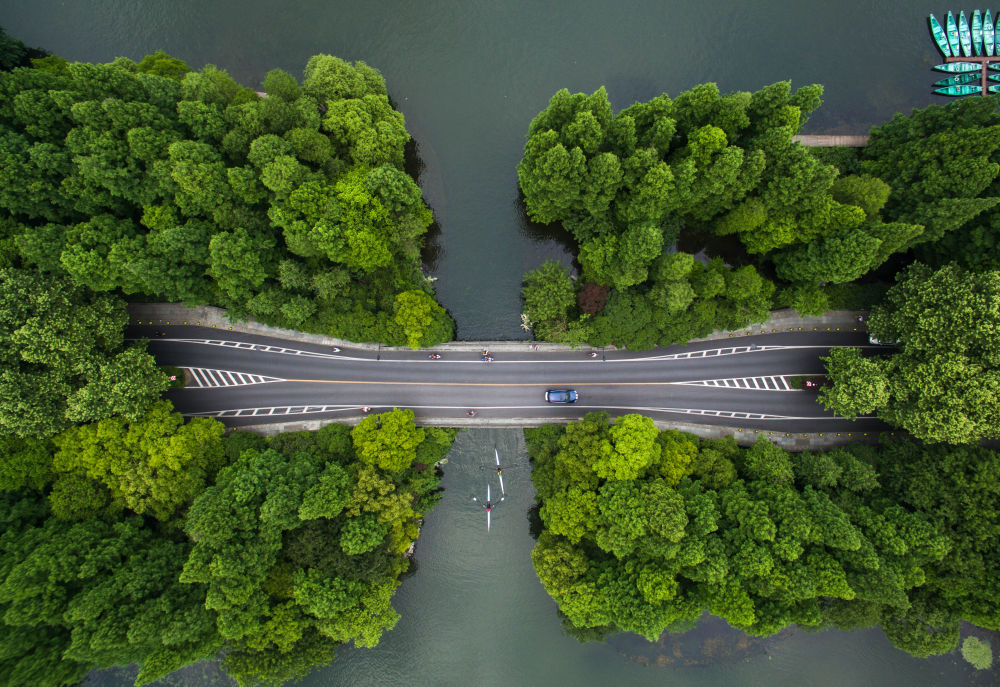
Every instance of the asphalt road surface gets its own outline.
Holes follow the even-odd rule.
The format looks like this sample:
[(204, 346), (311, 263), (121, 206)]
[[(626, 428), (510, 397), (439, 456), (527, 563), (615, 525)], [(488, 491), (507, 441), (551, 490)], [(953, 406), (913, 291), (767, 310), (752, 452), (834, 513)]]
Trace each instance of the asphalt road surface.
[[(327, 418), (354, 422), (364, 412), (381, 412), (396, 407), (413, 409), (418, 421), (464, 419), (468, 410), (475, 409), (476, 419), (533, 422), (579, 419), (589, 412), (605, 411), (614, 416), (638, 412), (658, 420), (791, 432), (880, 431), (886, 426), (873, 417), (849, 421), (829, 413), (816, 400), (816, 392), (792, 389), (791, 377), (824, 373), (820, 358), (833, 346), (860, 346), (875, 354), (881, 347), (870, 346), (863, 332), (784, 333), (710, 341), (643, 352), (590, 350), (550, 352), (535, 351), (527, 344), (505, 344), (503, 352), (493, 352), (493, 362), (481, 362), (479, 348), (461, 351), (439, 350), (442, 359), (428, 360), (428, 351), (378, 351), (345, 347), (337, 353), (327, 346), (194, 326), (131, 327), (128, 337), (149, 339), (149, 348), (160, 363), (185, 368), (188, 386), (167, 393), (177, 410), (188, 416), (212, 416), (233, 427)], [(543, 399), (546, 389), (576, 389), (580, 399), (574, 404), (549, 404)]]

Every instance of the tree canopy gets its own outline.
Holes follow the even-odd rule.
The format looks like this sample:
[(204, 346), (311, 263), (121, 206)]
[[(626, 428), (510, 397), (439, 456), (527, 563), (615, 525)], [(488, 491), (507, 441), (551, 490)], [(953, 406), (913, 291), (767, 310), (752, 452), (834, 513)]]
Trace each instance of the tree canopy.
[[(192, 662), (224, 652), (224, 669), (242, 685), (282, 684), (334, 659), (334, 647), (352, 641), (358, 646), (374, 646), (399, 617), (390, 600), (410, 562), (405, 554), (418, 535), (420, 519), (436, 502), (437, 472), (433, 465), (448, 451), (456, 431), (433, 428), (416, 430), (410, 414), (399, 411), (367, 419), (382, 424), (373, 437), (353, 435), (350, 427), (331, 424), (318, 431), (281, 434), (268, 438), (238, 431), (223, 438), (223, 424), (207, 418), (184, 422), (164, 401), (133, 422), (113, 418), (68, 429), (50, 441), (0, 441), (0, 598), (0, 685), (73, 685), (94, 668), (138, 663), (140, 686)], [(406, 465), (396, 460), (386, 469), (367, 457), (378, 441), (408, 435)]]
[(899, 274), (898, 281), (888, 292), (884, 301), (872, 311), (868, 328), (879, 340), (898, 343), (898, 349), (886, 359), (867, 359), (854, 352), (835, 352), (826, 362), (834, 385), (820, 397), (829, 409), (847, 417), (870, 412), (924, 440), (962, 443), (1000, 436), (1000, 350), (995, 333), (1000, 325), (1000, 271), (970, 272), (952, 263), (937, 270), (917, 262)]
[[(575, 634), (632, 631), (653, 640), (666, 630), (685, 628), (706, 610), (753, 635), (770, 635), (793, 623), (803, 627), (851, 629), (879, 624), (895, 646), (921, 657), (955, 649), (961, 619), (992, 629), (1000, 620), (1000, 610), (992, 592), (992, 567), (1000, 550), (988, 524), (999, 504), (995, 470), (1000, 453), (985, 449), (930, 446), (912, 440), (886, 441), (876, 447), (853, 445), (822, 453), (789, 453), (764, 438), (742, 449), (732, 439), (704, 440), (675, 431), (657, 432), (650, 419), (627, 415), (611, 423), (605, 414), (592, 414), (565, 427), (549, 426), (526, 431), (543, 528), (532, 554), (535, 571)], [(659, 450), (650, 450), (649, 436)]]
[(432, 345), (451, 338), (454, 324), (434, 301), (430, 281), (420, 273), (420, 248), (432, 217), (414, 180), (403, 171), (404, 148), (409, 140), (401, 114), (391, 107), (382, 77), (372, 67), (321, 54), (308, 61), (302, 83), (279, 69), (267, 74), (263, 98), (211, 65), (198, 72), (161, 51), (136, 63), (123, 57), (107, 64), (64, 63), (0, 72), (0, 186), (0, 238), (8, 259), (97, 292), (119, 292), (192, 305), (219, 304), (235, 319), (253, 318), (274, 325), (357, 340)]

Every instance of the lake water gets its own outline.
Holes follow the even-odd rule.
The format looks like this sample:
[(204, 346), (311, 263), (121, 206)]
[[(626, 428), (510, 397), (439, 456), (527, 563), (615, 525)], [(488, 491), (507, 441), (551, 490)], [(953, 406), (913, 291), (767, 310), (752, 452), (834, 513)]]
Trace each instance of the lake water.
[[(197, 67), (209, 62), (226, 69), (241, 83), (256, 88), (268, 70), (279, 67), (299, 76), (309, 56), (322, 52), (369, 63), (381, 71), (424, 160), (420, 183), (441, 227), (428, 271), (438, 278), (438, 297), (455, 318), (462, 339), (520, 339), (520, 276), (550, 258), (571, 260), (557, 235), (526, 222), (519, 202), (515, 167), (520, 158), (528, 124), (558, 88), (590, 92), (604, 84), (616, 109), (667, 91), (671, 96), (698, 83), (715, 80), (723, 91), (752, 90), (788, 78), (795, 87), (816, 82), (826, 86), (825, 103), (804, 128), (810, 133), (860, 133), (902, 111), (945, 100), (931, 93), (931, 66), (941, 60), (925, 26), (927, 12), (946, 13), (949, 8), (911, 0), (755, 0), (612, 2), (580, 0), (462, 2), (443, 0), (366, 2), (238, 0), (0, 0), (0, 22), (11, 35), (72, 60), (108, 61), (121, 54), (135, 59), (161, 48)], [(805, 634), (800, 632), (748, 646), (708, 625), (675, 646), (653, 647), (641, 640), (619, 637), (605, 645), (582, 645), (561, 634), (554, 607), (531, 570), (527, 511), (533, 501), (520, 431), (481, 431), (460, 434), (446, 474), (447, 496), (427, 521), (418, 549), (419, 571), (407, 578), (394, 601), (404, 618), (376, 650), (342, 650), (338, 663), (309, 677), (306, 686), (405, 683), (416, 685), (646, 684), (707, 687), (713, 685), (960, 685), (991, 682), (995, 675), (974, 672), (956, 655), (921, 662), (893, 649), (879, 632)], [(511, 496), (496, 512), (495, 529), (488, 537), (470, 495), (485, 487), (484, 465), (495, 443), (521, 466), (505, 474)], [(222, 681), (210, 668), (198, 667), (169, 682), (204, 686)], [(122, 675), (105, 673), (90, 682), (124, 685)], [(706, 666), (682, 667), (700, 655), (715, 656)]]

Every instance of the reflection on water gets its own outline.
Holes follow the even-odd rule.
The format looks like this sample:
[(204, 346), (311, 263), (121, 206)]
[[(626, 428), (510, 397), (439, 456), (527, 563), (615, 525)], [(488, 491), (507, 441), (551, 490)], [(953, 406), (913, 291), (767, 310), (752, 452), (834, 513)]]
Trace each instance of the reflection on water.
[(734, 664), (781, 649), (780, 644), (793, 635), (794, 631), (789, 628), (769, 638), (753, 637), (730, 626), (722, 619), (706, 614), (699, 620), (694, 628), (682, 633), (665, 633), (655, 642), (649, 642), (639, 636), (630, 634), (609, 638), (609, 643), (624, 657), (641, 665), (663, 668), (672, 667), (704, 667), (719, 664)]

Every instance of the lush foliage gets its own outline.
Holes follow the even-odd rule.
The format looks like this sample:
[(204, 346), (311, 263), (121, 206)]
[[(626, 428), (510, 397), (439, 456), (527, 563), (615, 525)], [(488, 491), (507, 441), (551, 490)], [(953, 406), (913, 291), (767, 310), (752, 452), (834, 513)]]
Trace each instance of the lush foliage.
[(961, 646), (961, 653), (964, 659), (979, 670), (989, 669), (993, 663), (993, 659), (992, 648), (990, 642), (982, 640), (974, 636), (969, 636), (964, 639)]
[(126, 346), (122, 333), (127, 320), (124, 302), (110, 294), (99, 294), (72, 283), (66, 276), (44, 275), (32, 269), (0, 268), (0, 434), (41, 437), (51, 435), (76, 423), (116, 416), (134, 420), (167, 388), (169, 381), (139, 343)]
[(190, 304), (215, 304), (227, 308), (232, 316), (353, 339), (419, 346), (450, 339), (452, 322), (430, 295), (430, 284), (419, 271), (421, 240), (433, 218), (413, 180), (402, 169), (407, 135), (402, 116), (390, 106), (382, 76), (369, 66), (319, 54), (308, 62), (302, 83), (279, 69), (266, 75), (263, 98), (210, 65), (198, 73), (162, 52), (136, 63), (123, 58), (101, 65), (50, 60), (0, 74), (0, 242), (0, 256), (9, 264), (33, 267), (97, 292), (116, 292)]
[[(116, 418), (73, 428), (48, 441), (0, 441), (0, 647), (0, 685), (72, 685), (94, 667), (140, 664), (139, 684), (145, 684), (188, 663), (224, 652), (224, 668), (241, 684), (281, 684), (333, 660), (334, 647), (352, 641), (359, 646), (374, 646), (399, 618), (389, 601), (410, 561), (403, 555), (417, 536), (421, 516), (436, 503), (438, 478), (432, 465), (450, 448), (454, 430), (414, 428), (411, 415), (401, 410), (369, 418), (373, 426), (359, 429), (332, 424), (318, 431), (282, 434), (269, 439), (240, 431), (223, 438), (223, 426), (215, 420), (199, 419), (186, 423), (163, 402), (132, 422)], [(388, 450), (405, 435), (406, 447)]]
[[(559, 91), (531, 124), (518, 174), (529, 216), (539, 222), (560, 222), (578, 242), (582, 278), (577, 286), (550, 264), (528, 274), (524, 285), (525, 316), (540, 338), (601, 345), (614, 341), (637, 349), (683, 341), (718, 328), (737, 328), (766, 318), (775, 288), (754, 269), (763, 265), (784, 283), (779, 302), (809, 313), (819, 313), (844, 296), (831, 292), (831, 286), (852, 282), (912, 245), (925, 229), (910, 217), (884, 222), (881, 213), (890, 195), (891, 186), (872, 174), (843, 174), (791, 140), (807, 117), (820, 103), (821, 87), (812, 85), (793, 92), (785, 81), (755, 92), (720, 95), (715, 84), (703, 84), (672, 99), (664, 95), (613, 114), (603, 88), (589, 96)], [(740, 267), (730, 268), (721, 259), (695, 264), (690, 255), (672, 252), (680, 234), (705, 238), (733, 236), (742, 246)], [(568, 286), (581, 291), (593, 284), (614, 288), (603, 311), (593, 317), (566, 297)]]
[(574, 630), (633, 631), (653, 640), (665, 630), (685, 628), (705, 610), (750, 633), (768, 636), (787, 626), (855, 628), (880, 624), (894, 645), (920, 657), (955, 649), (960, 619), (991, 628), (1000, 627), (1000, 614), (993, 575), (1000, 553), (995, 523), (1000, 507), (1000, 454), (984, 449), (931, 447), (913, 442), (886, 443), (876, 448), (857, 445), (823, 453), (789, 453), (763, 438), (746, 450), (731, 440), (703, 440), (674, 431), (658, 432), (649, 418), (625, 416), (612, 423), (601, 413), (566, 426), (526, 430), (544, 529), (532, 554), (537, 574)]
[(838, 351), (825, 360), (835, 385), (821, 396), (822, 402), (839, 414), (850, 417), (871, 412), (925, 440), (962, 443), (1000, 435), (1000, 344), (996, 334), (1000, 326), (1000, 271), (969, 272), (953, 264), (934, 270), (918, 262), (900, 274), (898, 283), (890, 289), (883, 303), (872, 311), (868, 329), (882, 341), (898, 341), (899, 351), (887, 358), (862, 358), (857, 351)]
[(889, 122), (872, 130), (870, 144), (860, 152), (860, 169), (887, 182), (892, 189), (883, 214), (890, 220), (923, 226), (925, 230), (908, 242), (922, 259), (938, 265), (957, 260), (974, 269), (1000, 269), (1000, 211), (997, 207), (1000, 202), (1000, 113), (994, 98), (962, 99), (946, 106), (936, 105), (913, 111), (909, 116), (897, 115)]

